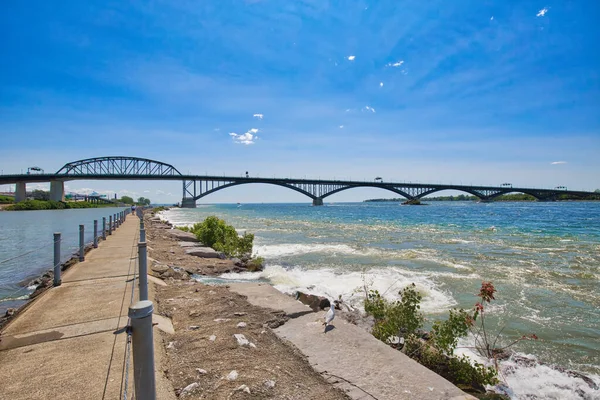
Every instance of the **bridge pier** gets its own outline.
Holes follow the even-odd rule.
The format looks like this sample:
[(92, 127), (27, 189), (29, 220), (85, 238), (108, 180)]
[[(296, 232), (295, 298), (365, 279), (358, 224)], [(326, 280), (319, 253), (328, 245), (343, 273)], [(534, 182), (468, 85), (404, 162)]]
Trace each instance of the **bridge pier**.
[(322, 206), (323, 204), (323, 199), (321, 198), (314, 198), (312, 203), (314, 207), (315, 206)]
[(196, 201), (192, 198), (185, 198), (185, 196), (182, 200), (181, 204), (181, 208), (196, 208)]
[(51, 181), (50, 184), (50, 200), (55, 201), (65, 201), (64, 190), (64, 182), (62, 181)]
[(21, 202), (26, 200), (26, 183), (24, 182), (17, 182), (15, 186), (15, 200), (14, 198), (15, 203)]

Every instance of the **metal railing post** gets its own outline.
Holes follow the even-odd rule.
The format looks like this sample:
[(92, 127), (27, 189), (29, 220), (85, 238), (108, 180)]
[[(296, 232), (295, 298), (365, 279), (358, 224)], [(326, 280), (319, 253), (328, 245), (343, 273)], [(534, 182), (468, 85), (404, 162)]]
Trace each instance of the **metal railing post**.
[(136, 398), (147, 400), (156, 400), (156, 394), (153, 334), (152, 322), (153, 304), (150, 300), (138, 302), (129, 307), (128, 315), (131, 320), (132, 349), (133, 351), (134, 382)]
[(111, 235), (112, 235), (112, 224), (113, 226), (112, 220), (112, 216), (109, 216), (109, 221), (108, 234)]
[(81, 262), (85, 260), (84, 251), (84, 225), (79, 225), (79, 261)]
[(94, 220), (93, 228), (94, 232), (93, 237), (93, 246), (94, 248), (98, 248), (98, 220)]
[(61, 286), (61, 270), (60, 255), (61, 233), (54, 233), (54, 255), (53, 260), (54, 270), (53, 268), (54, 275), (53, 282), (54, 286)]
[(147, 263), (147, 246), (146, 242), (138, 242), (138, 252), (139, 274), (139, 301), (148, 300), (148, 286)]
[(106, 240), (106, 217), (103, 217), (102, 220), (102, 236), (103, 240)]

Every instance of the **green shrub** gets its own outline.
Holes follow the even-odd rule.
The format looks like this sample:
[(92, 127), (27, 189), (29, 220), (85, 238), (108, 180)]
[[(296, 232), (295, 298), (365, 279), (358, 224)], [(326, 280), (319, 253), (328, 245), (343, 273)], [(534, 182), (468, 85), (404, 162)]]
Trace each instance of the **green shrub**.
[[(465, 356), (456, 357), (454, 353), (460, 337), (465, 337), (473, 326), (478, 316), (477, 312), (480, 307), (469, 312), (462, 309), (451, 310), (447, 320), (434, 322), (428, 341), (421, 339), (417, 333), (423, 327), (424, 317), (420, 310), (421, 297), (414, 283), (399, 291), (400, 300), (393, 302), (387, 300), (376, 290), (367, 290), (366, 286), (365, 312), (374, 317), (375, 321), (372, 331), (374, 336), (385, 343), (389, 342), (390, 337), (399, 336), (406, 338), (404, 350), (407, 355), (455, 384), (467, 386), (472, 389), (482, 390), (483, 385), (497, 383), (497, 370), (493, 367), (487, 367), (479, 363), (474, 362)], [(493, 299), (494, 288), (488, 283), (483, 283), (488, 286), (482, 286), (482, 298)]]
[(251, 254), (253, 245), (254, 235), (249, 233), (245, 233), (240, 237), (233, 226), (229, 225), (223, 220), (215, 216), (209, 216), (201, 223), (196, 223), (191, 228), (183, 229), (182, 230), (194, 233), (203, 244), (223, 253), (230, 257), (240, 257)]
[(365, 302), (365, 311), (370, 314), (375, 318), (375, 324), (372, 332), (375, 337), (385, 342), (391, 336), (405, 336), (413, 333), (423, 325), (424, 318), (420, 311), (420, 302), (422, 297), (417, 291), (414, 283), (399, 291), (401, 299), (395, 302), (390, 302), (384, 299), (380, 293), (376, 290), (370, 291)]

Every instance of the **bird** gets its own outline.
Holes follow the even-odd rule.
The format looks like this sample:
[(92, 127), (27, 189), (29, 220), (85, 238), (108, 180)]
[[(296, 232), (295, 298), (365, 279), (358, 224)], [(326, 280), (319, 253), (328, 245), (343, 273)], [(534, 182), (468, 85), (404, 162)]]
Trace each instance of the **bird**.
[(333, 303), (334, 302), (330, 302), (330, 307), (324, 318), (324, 320), (323, 324), (325, 327), (325, 333), (327, 330), (327, 326), (332, 322), (335, 317), (335, 307)]

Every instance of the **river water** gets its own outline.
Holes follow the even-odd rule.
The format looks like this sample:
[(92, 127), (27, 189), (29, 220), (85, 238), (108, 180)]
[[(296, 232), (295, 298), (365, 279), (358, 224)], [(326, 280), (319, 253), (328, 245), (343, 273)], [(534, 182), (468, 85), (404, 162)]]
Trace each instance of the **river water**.
[[(254, 253), (266, 259), (264, 272), (223, 275), (225, 279), (267, 281), (286, 294), (299, 290), (334, 298), (341, 295), (346, 302), (361, 306), (362, 300), (361, 289), (365, 281), (391, 299), (405, 286), (414, 282), (423, 296), (422, 309), (429, 323), (445, 316), (451, 307), (471, 308), (479, 298), (475, 296), (483, 280), (492, 281), (497, 289), (496, 300), (486, 311), (486, 322), (494, 333), (502, 329), (501, 342), (507, 343), (524, 335), (534, 333), (540, 338), (536, 341), (523, 341), (514, 346), (517, 353), (538, 360), (524, 365), (511, 360), (501, 363), (502, 378), (509, 387), (504, 389), (514, 399), (598, 399), (600, 394), (580, 378), (550, 367), (557, 366), (585, 373), (600, 385), (600, 203), (586, 202), (555, 203), (501, 202), (482, 204), (471, 202), (432, 202), (427, 206), (401, 206), (397, 203), (343, 203), (314, 207), (304, 204), (205, 205), (195, 209), (171, 209), (162, 216), (177, 225), (189, 225), (203, 220), (208, 215), (218, 215), (240, 231), (255, 233)], [(477, 357), (465, 347), (462, 352)], [(470, 338), (461, 343), (468, 348)]]
[(61, 258), (64, 262), (79, 250), (79, 225), (84, 224), (84, 235), (86, 244), (93, 241), (93, 221), (98, 219), (98, 231), (102, 230), (102, 217), (106, 217), (107, 225), (110, 216), (124, 210), (124, 208), (103, 208), (31, 211), (10, 211), (0, 212), (0, 313), (4, 313), (8, 307), (20, 306), (34, 289), (21, 284), (30, 281), (53, 267), (53, 232), (61, 232)]

